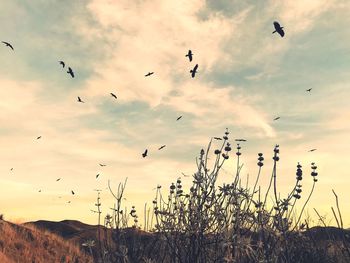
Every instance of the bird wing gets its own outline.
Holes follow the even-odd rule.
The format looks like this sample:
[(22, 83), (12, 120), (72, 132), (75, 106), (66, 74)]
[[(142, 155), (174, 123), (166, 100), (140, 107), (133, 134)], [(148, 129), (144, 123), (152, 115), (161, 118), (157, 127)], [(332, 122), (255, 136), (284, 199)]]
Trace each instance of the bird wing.
[(275, 29), (280, 28), (280, 24), (276, 21), (273, 22)]
[(14, 50), (13, 46), (9, 43), (4, 41), (1, 42), (3, 43), (7, 46), (11, 48), (13, 50)]
[(197, 63), (193, 69), (193, 71), (196, 71), (198, 69), (198, 65)]
[(281, 27), (277, 32), (279, 33), (281, 37), (284, 37), (285, 33), (283, 29)]
[(67, 73), (69, 73), (74, 79), (74, 74), (73, 70), (69, 67)]

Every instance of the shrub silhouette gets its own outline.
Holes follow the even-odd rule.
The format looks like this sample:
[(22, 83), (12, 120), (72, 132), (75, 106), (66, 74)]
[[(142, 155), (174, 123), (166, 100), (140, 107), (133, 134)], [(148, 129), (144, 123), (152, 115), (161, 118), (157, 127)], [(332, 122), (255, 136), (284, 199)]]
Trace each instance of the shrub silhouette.
[[(241, 158), (242, 153), (240, 144), (236, 145), (234, 154), (237, 161), (235, 177), (231, 183), (221, 185), (217, 185), (217, 179), (226, 160), (230, 158), (233, 149), (229, 141), (229, 133), (227, 129), (217, 150), (212, 149), (212, 139), (205, 150), (201, 150), (196, 160), (197, 167), (190, 190), (184, 189), (180, 178), (171, 184), (166, 194), (162, 192), (162, 187), (158, 186), (151, 210), (144, 207), (144, 228), (147, 232), (139, 230), (137, 210), (134, 205), (129, 213), (122, 206), (123, 195), (127, 180), (119, 185), (115, 194), (109, 184), (109, 188), (116, 201), (113, 210), (113, 215), (107, 215), (105, 221), (105, 227), (112, 229), (110, 238), (116, 245), (112, 247), (110, 241), (104, 240), (104, 251), (100, 259), (104, 262), (180, 262), (188, 263), (203, 262), (345, 262), (350, 259), (349, 242), (344, 239), (340, 241), (333, 240), (321, 243), (311, 235), (304, 234), (309, 228), (308, 220), (301, 222), (304, 210), (311, 197), (318, 179), (317, 167), (315, 163), (311, 163), (311, 177), (313, 184), (298, 215), (295, 216), (296, 204), (302, 200), (302, 187), (303, 173), (302, 166), (299, 162), (296, 168), (296, 181), (284, 198), (278, 194), (277, 185), (277, 166), (280, 159), (279, 154), (279, 145), (275, 146), (273, 152), (273, 166), (268, 188), (263, 194), (259, 182), (264, 164), (264, 157), (262, 153), (258, 154), (257, 162), (258, 172), (253, 186), (243, 185), (240, 174), (242, 169)], [(128, 228), (128, 222), (133, 221), (132, 229)], [(213, 163), (209, 164), (209, 158), (214, 155)], [(272, 202), (267, 201), (272, 197)]]

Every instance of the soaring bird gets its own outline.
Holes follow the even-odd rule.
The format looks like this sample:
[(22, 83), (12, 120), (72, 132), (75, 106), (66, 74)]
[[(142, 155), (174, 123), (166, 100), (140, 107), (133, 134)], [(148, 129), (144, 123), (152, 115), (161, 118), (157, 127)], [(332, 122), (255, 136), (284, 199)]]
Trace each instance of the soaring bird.
[(98, 164), (102, 167), (106, 166), (106, 164)]
[(193, 55), (192, 51), (190, 50), (188, 50), (188, 53), (184, 56), (187, 57), (188, 57), (190, 62), (192, 61)]
[(215, 140), (222, 140), (222, 138), (218, 137), (214, 137)]
[(63, 69), (65, 66), (65, 62), (63, 61), (59, 61), (59, 64), (62, 65)]
[(182, 115), (180, 116), (175, 120), (177, 121), (181, 119), (182, 117)]
[(305, 91), (310, 92), (311, 92), (312, 88), (310, 88)]
[(146, 77), (150, 76), (154, 74), (154, 72), (149, 72), (144, 76)]
[(66, 202), (69, 203), (71, 203), (71, 201)]
[(73, 71), (69, 66), (68, 69), (67, 73), (70, 74), (73, 79), (75, 76)]
[(39, 136), (36, 138), (37, 140), (41, 138), (43, 136)]
[(166, 148), (166, 145), (162, 145), (158, 150), (160, 150), (164, 148), (165, 146)]
[(71, 191), (72, 195), (75, 195), (75, 193), (72, 189)]
[(146, 157), (148, 153), (148, 149), (147, 148), (143, 154), (142, 152), (142, 157), (145, 158)]
[(194, 68), (191, 70), (190, 71), (192, 79), (193, 77), (194, 79), (196, 72), (197, 74), (198, 65), (197, 63)]
[(279, 117), (277, 117), (273, 119), (275, 121), (281, 118)]
[(61, 180), (61, 178), (57, 178), (59, 179), (56, 179), (56, 182)]
[(312, 149), (307, 152), (312, 152), (318, 150), (316, 149)]
[(96, 176), (96, 180), (98, 178), (100, 174), (97, 174)]
[(244, 139), (235, 139), (235, 141), (240, 142), (246, 142), (248, 140)]
[(282, 37), (284, 37), (285, 33), (283, 29), (277, 21), (276, 21), (272, 24), (274, 24), (275, 31), (271, 32), (273, 33), (277, 33), (276, 32)]
[(83, 103), (84, 103), (84, 100), (83, 102), (79, 96), (78, 97), (77, 101)]
[(10, 171), (13, 171), (13, 168), (11, 168)]
[(113, 98), (117, 99), (117, 97), (114, 93), (110, 93), (110, 94)]
[(1, 42), (3, 43), (8, 47), (9, 47), (13, 50), (14, 50), (13, 46), (9, 43), (4, 41)]

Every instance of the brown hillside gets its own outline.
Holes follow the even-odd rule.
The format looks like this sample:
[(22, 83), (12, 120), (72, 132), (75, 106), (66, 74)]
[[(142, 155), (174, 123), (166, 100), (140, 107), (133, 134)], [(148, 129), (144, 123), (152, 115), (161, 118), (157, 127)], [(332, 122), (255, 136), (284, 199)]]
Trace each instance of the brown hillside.
[(91, 257), (80, 250), (76, 245), (64, 240), (63, 239), (48, 231), (39, 230), (33, 226), (17, 225), (6, 221), (0, 220), (0, 263), (15, 263), (20, 262), (27, 263), (55, 263), (59, 262), (74, 263), (92, 263), (93, 261)]

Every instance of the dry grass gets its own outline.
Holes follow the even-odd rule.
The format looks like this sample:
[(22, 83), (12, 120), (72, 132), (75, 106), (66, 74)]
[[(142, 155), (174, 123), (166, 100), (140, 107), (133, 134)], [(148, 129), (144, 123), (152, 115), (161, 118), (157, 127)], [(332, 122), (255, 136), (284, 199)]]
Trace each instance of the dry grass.
[(92, 258), (84, 253), (76, 246), (51, 233), (45, 231), (39, 230), (32, 226), (30, 227), (19, 225), (4, 221), (0, 221), (0, 262), (4, 263), (11, 262), (34, 262), (38, 263), (59, 262), (72, 262), (76, 263), (80, 262), (85, 263), (93, 262)]

